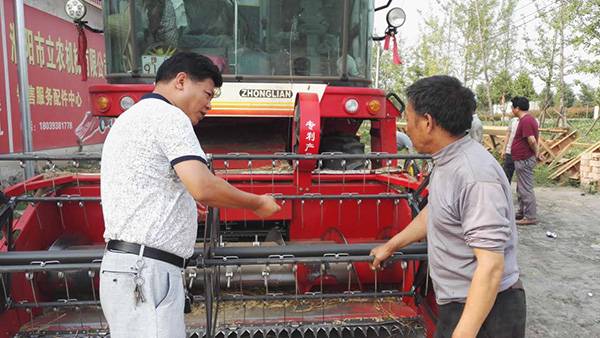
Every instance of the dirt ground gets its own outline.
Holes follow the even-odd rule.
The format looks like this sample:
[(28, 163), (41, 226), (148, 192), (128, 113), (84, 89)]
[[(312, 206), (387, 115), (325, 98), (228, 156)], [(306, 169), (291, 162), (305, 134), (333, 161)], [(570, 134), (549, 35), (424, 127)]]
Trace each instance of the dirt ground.
[[(540, 221), (537, 225), (519, 226), (519, 260), (521, 275), (526, 291), (528, 308), (527, 315), (527, 337), (600, 337), (600, 195), (585, 194), (580, 189), (567, 187), (535, 188), (538, 204), (538, 217)], [(557, 239), (547, 237), (546, 231), (556, 232)]]

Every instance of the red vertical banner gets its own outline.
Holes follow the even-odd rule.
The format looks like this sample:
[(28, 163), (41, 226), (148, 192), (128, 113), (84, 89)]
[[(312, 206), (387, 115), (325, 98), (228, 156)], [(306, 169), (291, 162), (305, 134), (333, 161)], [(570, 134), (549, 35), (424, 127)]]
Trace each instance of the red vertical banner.
[[(87, 69), (83, 69), (77, 63), (78, 49), (78, 35), (77, 28), (74, 24), (31, 7), (25, 6), (26, 41), (25, 46), (28, 64), (29, 86), (26, 96), (31, 110), (33, 145), (34, 150), (40, 150), (101, 143), (105, 136), (99, 129), (97, 118), (91, 117), (88, 90), (89, 85), (105, 83), (105, 60), (103, 35), (86, 31), (88, 41), (86, 53)], [(2, 28), (2, 48), (5, 59), (2, 60), (4, 67), (0, 71), (2, 78), (0, 89), (9, 88), (8, 94), (6, 90), (0, 90), (0, 100), (3, 104), (0, 118), (0, 125), (4, 126), (3, 121), (11, 119), (13, 151), (17, 152), (22, 151), (22, 132), (18, 98), (20, 94), (18, 88), (16, 41), (13, 4), (11, 0), (2, 0), (4, 8), (4, 24)], [(9, 152), (8, 141), (9, 133), (5, 131), (6, 143), (0, 134), (0, 153)], [(82, 72), (87, 73), (88, 81), (82, 81)], [(10, 100), (10, 111), (4, 104)], [(8, 67), (8, 74), (3, 70)]]

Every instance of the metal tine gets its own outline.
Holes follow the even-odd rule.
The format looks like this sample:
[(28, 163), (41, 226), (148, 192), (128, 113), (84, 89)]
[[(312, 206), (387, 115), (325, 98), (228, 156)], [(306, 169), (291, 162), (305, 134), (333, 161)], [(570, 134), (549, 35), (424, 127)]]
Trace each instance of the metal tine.
[(342, 207), (343, 199), (340, 199), (338, 202), (338, 229), (341, 229), (342, 223), (342, 215), (341, 211)]
[[(297, 160), (293, 160), (292, 163), (292, 171), (296, 173), (296, 180), (298, 183), (299, 179), (299, 170), (296, 170), (299, 164), (299, 161)], [(299, 185), (296, 185), (296, 194), (299, 194)]]
[(363, 200), (359, 199), (357, 201), (357, 214), (358, 212), (357, 219), (357, 224), (361, 224), (361, 209), (362, 201)]
[(33, 282), (34, 276), (34, 272), (26, 272), (25, 275), (26, 279), (29, 281), (31, 289), (34, 302), (36, 306), (38, 306), (38, 302), (35, 289)]
[[(242, 265), (238, 265), (239, 285), (240, 296), (242, 296), (244, 295), (243, 290), (243, 286), (242, 269), (243, 269)], [(246, 316), (247, 304), (246, 300), (242, 300), (243, 304), (243, 316), (242, 321), (243, 319), (243, 325), (246, 325)]]
[(370, 164), (371, 163), (369, 159), (366, 159), (364, 163), (365, 165), (365, 169), (363, 172), (363, 193), (366, 193), (366, 179), (367, 171), (369, 170)]
[(71, 299), (70, 294), (70, 290), (67, 277), (65, 272), (61, 271), (59, 271), (58, 274), (59, 278), (63, 278), (65, 284), (66, 298), (67, 302)]
[(301, 319), (303, 323), (304, 321), (304, 312), (300, 307), (301, 302), (298, 297), (299, 297), (299, 292), (298, 273), (298, 265), (296, 262), (293, 266), (293, 270), (295, 283), (295, 299), (296, 297), (295, 303), (296, 309), (300, 309)]
[(393, 202), (394, 207), (393, 216), (393, 226), (394, 226), (398, 225), (399, 221), (398, 217), (399, 213), (398, 208), (399, 204), (399, 200), (398, 199), (394, 199)]
[(276, 160), (272, 160), (271, 165), (272, 163), (271, 174), (271, 183), (272, 193), (274, 196), (275, 192), (275, 186), (274, 182), (275, 170)]
[(57, 205), (60, 217), (61, 225), (64, 231), (66, 228), (65, 226), (63, 213), (62, 211), (63, 203), (59, 201), (55, 204)]
[(380, 227), (380, 208), (381, 200), (379, 199), (377, 199), (376, 204), (376, 219), (377, 229), (381, 228)]
[[(4, 276), (1, 272), (0, 274), (0, 283), (2, 286), (3, 295), (5, 302), (5, 304), (8, 304), (9, 302), (9, 296), (7, 292), (6, 286), (4, 280)], [(10, 277), (10, 274), (9, 275)]]
[(352, 292), (351, 288), (352, 282), (352, 263), (348, 263), (347, 265), (348, 277), (348, 285), (347, 292), (350, 293)]
[[(84, 220), (86, 227), (87, 228), (89, 229), (90, 225), (88, 219), (87, 210), (84, 205), (83, 201), (81, 201), (80, 200), (79, 205), (83, 210)], [(79, 196), (83, 197), (79, 178), (79, 173), (75, 173), (77, 187), (79, 191)]]
[(248, 160), (249, 177), (250, 179), (250, 192), (252, 193), (254, 192), (253, 185), (253, 171), (252, 160)]
[(342, 166), (342, 193), (345, 192), (345, 183), (346, 177), (347, 163), (345, 159), (344, 158), (341, 162)]
[[(228, 171), (229, 163), (226, 159), (224, 162), (224, 171), (225, 179), (228, 183)], [(227, 214), (227, 208), (222, 208), (223, 212), (225, 221), (224, 220), (225, 225), (225, 229), (229, 228), (228, 227)]]
[(26, 308), (25, 310), (27, 314), (28, 312), (30, 319), (30, 326), (33, 330), (34, 328), (34, 323), (32, 311), (32, 308)]
[(270, 265), (266, 264), (262, 272), (262, 276), (264, 280), (265, 292), (265, 298), (262, 303), (263, 309), (262, 307), (263, 313), (263, 323), (266, 323), (266, 309), (267, 301), (269, 294), (269, 283), (268, 283), (270, 272)]
[(304, 210), (305, 200), (301, 200), (300, 202), (301, 206), (301, 229), (304, 230)]
[(389, 160), (386, 160), (387, 178), (387, 189), (389, 193), (391, 190), (391, 165), (392, 161), (388, 159)]
[(322, 263), (320, 265), (320, 290), (322, 313), (322, 322), (325, 323), (325, 305), (323, 295), (324, 290), (323, 287), (323, 280), (325, 265), (326, 264)]
[(80, 323), (81, 329), (82, 331), (86, 329), (85, 328), (84, 324), (82, 311), (80, 306), (75, 306), (75, 311), (78, 312)]
[(319, 202), (320, 210), (320, 228), (323, 229), (323, 224), (324, 212), (323, 207), (324, 209), (324, 201), (322, 198)]
[[(88, 275), (90, 279), (90, 283), (94, 302), (97, 302), (97, 296), (95, 287), (94, 282), (94, 278), (96, 274), (95, 270), (88, 270)], [(102, 328), (103, 326), (103, 322), (102, 317), (103, 317), (99, 312), (98, 314), (100, 325)]]
[(321, 171), (323, 163), (322, 159), (319, 159), (317, 163), (317, 169), (318, 189), (318, 193), (321, 193)]
[[(40, 230), (44, 231), (43, 230), (43, 228), (40, 216), (39, 217), (39, 212), (38, 208), (35, 207), (36, 203), (32, 202), (30, 202), (30, 205), (33, 209), (37, 219)], [(41, 204), (37, 203), (39, 207), (39, 205)]]

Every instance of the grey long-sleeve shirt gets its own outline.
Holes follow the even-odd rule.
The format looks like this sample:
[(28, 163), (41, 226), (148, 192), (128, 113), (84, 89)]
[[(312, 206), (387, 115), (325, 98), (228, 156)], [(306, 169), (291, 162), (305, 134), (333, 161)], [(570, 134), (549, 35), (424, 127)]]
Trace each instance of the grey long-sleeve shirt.
[(499, 291), (503, 291), (511, 286), (518, 280), (519, 272), (517, 261), (517, 233), (512, 202), (512, 194), (506, 176), (496, 160), (482, 146), (467, 135), (432, 155), (434, 166), (429, 187), (429, 210), (427, 227), (428, 255), (432, 280), (438, 303), (465, 302), (477, 262), (472, 248), (477, 248), (504, 253), (505, 267)]

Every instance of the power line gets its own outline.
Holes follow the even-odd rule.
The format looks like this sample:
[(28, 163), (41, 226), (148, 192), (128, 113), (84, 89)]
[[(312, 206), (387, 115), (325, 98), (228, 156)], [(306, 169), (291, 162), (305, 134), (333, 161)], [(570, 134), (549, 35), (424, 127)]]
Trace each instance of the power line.
[[(560, 8), (567, 4), (570, 1), (565, 1), (558, 5), (543, 12), (541, 11), (555, 4), (550, 4), (538, 9), (534, 12), (531, 13), (526, 16), (524, 16), (519, 20), (523, 20), (517, 24), (512, 27), (513, 29), (517, 29), (532, 22), (541, 18), (547, 14)], [(506, 33), (507, 32), (498, 32), (495, 34), (490, 36), (489, 39), (493, 39)], [(536, 15), (530, 20), (524, 20), (533, 16)]]

